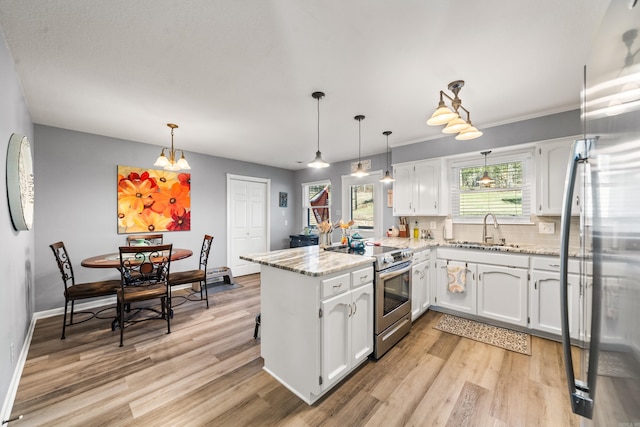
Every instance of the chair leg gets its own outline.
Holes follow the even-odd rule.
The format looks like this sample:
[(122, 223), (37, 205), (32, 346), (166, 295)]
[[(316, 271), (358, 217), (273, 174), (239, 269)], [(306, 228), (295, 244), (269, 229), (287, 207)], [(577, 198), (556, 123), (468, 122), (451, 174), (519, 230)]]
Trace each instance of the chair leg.
[(124, 318), (125, 304), (123, 303), (118, 302), (118, 306), (120, 314), (120, 322), (119, 320), (120, 326), (120, 347), (124, 346), (123, 345), (124, 324)]
[[(208, 290), (206, 281), (206, 277), (205, 276), (205, 280), (201, 282), (201, 292), (203, 287), (204, 287), (205, 292), (206, 306), (207, 310), (209, 307), (208, 294)], [(201, 297), (202, 299), (202, 294)]]
[[(164, 300), (162, 304), (165, 304), (167, 308), (167, 314), (166, 318), (167, 322), (167, 333), (169, 334), (171, 333), (170, 326), (170, 320), (172, 316), (171, 302), (171, 298), (169, 297)], [(164, 307), (163, 310), (164, 312)]]
[(68, 302), (65, 298), (65, 306), (64, 310), (63, 323), (62, 334), (61, 339), (65, 339), (65, 334), (66, 324), (67, 312)]
[(257, 339), (261, 322), (261, 313), (257, 314), (255, 320), (254, 339)]
[(70, 320), (69, 324), (71, 325), (73, 324), (74, 306), (75, 302), (73, 299), (71, 302)]

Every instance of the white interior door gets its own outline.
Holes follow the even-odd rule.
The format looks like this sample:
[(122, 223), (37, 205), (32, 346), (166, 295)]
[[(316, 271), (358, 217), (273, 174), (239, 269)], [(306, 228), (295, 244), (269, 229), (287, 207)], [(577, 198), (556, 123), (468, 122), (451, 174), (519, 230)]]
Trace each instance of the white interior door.
[(270, 186), (270, 180), (266, 179), (247, 177), (227, 174), (227, 204), (228, 232), (227, 263), (235, 277), (260, 272), (259, 264), (242, 260), (238, 256), (269, 251), (269, 212), (268, 205)]

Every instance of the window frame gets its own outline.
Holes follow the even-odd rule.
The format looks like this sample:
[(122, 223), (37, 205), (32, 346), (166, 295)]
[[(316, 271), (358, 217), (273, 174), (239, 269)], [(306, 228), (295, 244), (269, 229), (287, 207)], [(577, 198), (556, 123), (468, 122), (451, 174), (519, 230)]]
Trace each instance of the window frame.
[[(534, 166), (533, 162), (534, 156), (534, 147), (530, 148), (500, 152), (487, 156), (487, 166), (504, 163), (513, 162), (522, 162), (523, 176), (523, 182), (522, 186), (523, 196), (522, 215), (518, 216), (512, 216), (496, 215), (499, 223), (504, 224), (532, 224), (531, 220), (531, 216), (534, 212), (535, 202), (534, 204), (535, 193)], [(457, 201), (458, 205), (460, 192), (459, 185), (459, 169), (463, 168), (485, 166), (485, 158), (477, 155), (468, 153), (463, 156), (457, 157), (449, 160), (447, 166), (450, 185), (450, 194), (449, 209), (454, 223), (482, 224), (483, 220), (483, 216), (459, 216), (457, 212), (454, 212), (454, 206)]]
[(374, 192), (374, 224), (373, 228), (359, 228), (355, 226), (351, 228), (353, 232), (357, 231), (363, 238), (378, 238), (382, 236), (383, 220), (383, 206), (385, 202), (383, 198), (383, 191), (384, 183), (379, 181), (383, 176), (382, 170), (371, 171), (369, 175), (364, 177), (354, 177), (350, 175), (343, 175), (341, 188), (342, 194), (342, 205), (343, 221), (347, 222), (351, 220), (350, 197), (350, 185), (373, 184)]
[(329, 222), (331, 222), (332, 213), (331, 210), (331, 206), (333, 195), (331, 180), (327, 179), (328, 180), (322, 180), (310, 182), (301, 183), (302, 201), (302, 228), (309, 227), (314, 227), (309, 225), (307, 221), (309, 214), (314, 215), (308, 211), (312, 208), (309, 202), (309, 187), (314, 186), (329, 186), (330, 188), (329, 194), (330, 192), (329, 202), (327, 206), (329, 214)]

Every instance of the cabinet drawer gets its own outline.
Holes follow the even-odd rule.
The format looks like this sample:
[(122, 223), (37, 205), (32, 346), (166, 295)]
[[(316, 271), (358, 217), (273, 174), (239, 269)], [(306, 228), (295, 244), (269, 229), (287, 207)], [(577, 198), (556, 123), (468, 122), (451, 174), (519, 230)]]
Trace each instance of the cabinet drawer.
[(350, 274), (344, 274), (332, 278), (326, 279), (321, 281), (321, 297), (324, 298), (344, 292), (349, 290), (350, 286)]
[(362, 285), (372, 282), (374, 278), (373, 273), (373, 267), (369, 267), (362, 269), (358, 270), (351, 273), (351, 287), (356, 288)]
[(430, 250), (426, 249), (428, 250), (423, 250), (418, 252), (414, 252), (413, 259), (413, 264), (416, 264), (425, 261), (429, 260), (430, 256)]
[[(560, 262), (559, 257), (538, 257), (531, 257), (531, 265), (532, 269), (559, 272), (560, 268)], [(580, 274), (580, 261), (576, 259), (569, 259), (568, 264), (568, 273)]]

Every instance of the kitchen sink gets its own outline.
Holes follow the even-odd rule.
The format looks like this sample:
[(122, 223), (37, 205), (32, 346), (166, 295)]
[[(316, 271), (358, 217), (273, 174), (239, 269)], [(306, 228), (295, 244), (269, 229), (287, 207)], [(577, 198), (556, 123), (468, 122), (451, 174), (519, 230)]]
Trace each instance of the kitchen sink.
[(520, 246), (516, 244), (494, 243), (471, 242), (465, 241), (454, 241), (449, 243), (458, 248), (466, 248), (488, 250), (501, 250), (501, 248), (519, 248)]

